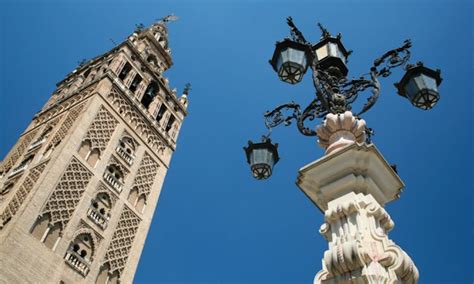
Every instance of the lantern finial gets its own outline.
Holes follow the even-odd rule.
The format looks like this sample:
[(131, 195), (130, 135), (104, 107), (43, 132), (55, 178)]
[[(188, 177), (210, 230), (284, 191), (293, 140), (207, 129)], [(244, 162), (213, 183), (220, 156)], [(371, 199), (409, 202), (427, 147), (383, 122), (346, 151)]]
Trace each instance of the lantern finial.
[(321, 34), (321, 39), (323, 39), (327, 38), (331, 36), (328, 30), (319, 22), (317, 24), (321, 31), (322, 35)]

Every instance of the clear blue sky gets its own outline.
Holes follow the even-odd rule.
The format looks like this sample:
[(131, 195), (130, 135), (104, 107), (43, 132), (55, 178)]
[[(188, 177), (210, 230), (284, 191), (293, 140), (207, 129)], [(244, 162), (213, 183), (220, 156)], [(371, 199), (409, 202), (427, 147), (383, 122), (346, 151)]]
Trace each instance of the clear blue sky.
[(376, 132), (374, 142), (389, 162), (397, 164), (406, 188), (400, 199), (386, 208), (397, 225), (389, 236), (413, 258), (421, 274), (420, 283), (469, 283), (473, 281), (473, 220), (472, 147), (473, 13), (471, 1), (277, 1), (273, 0), (247, 1), (34, 1), (2, 0), (0, 4), (0, 116), (1, 122), (0, 156), (4, 156), (54, 89), (55, 84), (76, 67), (78, 61), (101, 54), (113, 46), (109, 39), (119, 42), (132, 32), (136, 23), (152, 24), (153, 20), (173, 12), (181, 18), (168, 26), (175, 66), (167, 72), (172, 86), (180, 90), (187, 81), (193, 84), (188, 117), (185, 121), (135, 278), (136, 283), (309, 283), (321, 266), (321, 258), (328, 244), (317, 232), (324, 217), (294, 185), (298, 169), (323, 155), (314, 139), (301, 136), (294, 127), (274, 130), (273, 139), (280, 143), (281, 159), (269, 181), (259, 182), (252, 178), (242, 150), (248, 139), (257, 139), (264, 131), (262, 113), (281, 103), (293, 100), (306, 104), (311, 100), (313, 92), (309, 76), (299, 86), (290, 86), (279, 81), (267, 61), (272, 55), (275, 41), (288, 35), (285, 18), (291, 15), (306, 37), (314, 41), (320, 37), (315, 23), (320, 20), (333, 33), (342, 32), (345, 46), (354, 51), (349, 61), (350, 77), (367, 72), (373, 60), (387, 50), (399, 46), (406, 37), (413, 40), (413, 61), (422, 60), (430, 67), (442, 69), (441, 101), (432, 111), (421, 111), (396, 95), (392, 84), (401, 78), (401, 71), (384, 80), (382, 94), (377, 104), (364, 118)]

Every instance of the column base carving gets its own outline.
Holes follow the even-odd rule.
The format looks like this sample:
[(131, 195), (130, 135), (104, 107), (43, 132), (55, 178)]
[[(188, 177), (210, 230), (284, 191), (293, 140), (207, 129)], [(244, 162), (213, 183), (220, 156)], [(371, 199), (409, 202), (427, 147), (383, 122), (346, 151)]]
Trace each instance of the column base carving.
[(325, 212), (325, 221), (320, 228), (320, 232), (329, 243), (329, 249), (325, 251), (322, 263), (323, 269), (315, 276), (314, 283), (406, 283), (418, 283), (419, 274), (417, 269), (410, 257), (398, 246), (388, 238), (388, 232), (395, 226), (387, 212), (375, 199), (371, 194), (367, 194), (350, 192), (329, 202), (328, 208)]

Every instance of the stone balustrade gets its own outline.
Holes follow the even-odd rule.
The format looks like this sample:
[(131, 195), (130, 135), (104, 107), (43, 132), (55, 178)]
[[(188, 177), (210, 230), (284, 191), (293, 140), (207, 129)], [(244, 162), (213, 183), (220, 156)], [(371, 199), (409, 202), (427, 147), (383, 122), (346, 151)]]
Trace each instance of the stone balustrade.
[(20, 165), (12, 170), (9, 175), (9, 177), (16, 175), (24, 171), (28, 166), (28, 164), (23, 164), (25, 165)]
[(96, 224), (104, 230), (105, 230), (108, 224), (108, 218), (102, 214), (95, 208), (91, 206), (88, 211), (87, 214), (90, 219)]
[(117, 146), (116, 151), (119, 155), (121, 157), (126, 161), (128, 165), (132, 165), (135, 158), (135, 156), (134, 155), (129, 153), (123, 148), (119, 146)]
[(35, 141), (30, 145), (28, 149), (33, 149), (43, 144), (46, 140), (44, 137), (43, 138)]
[(107, 172), (105, 172), (103, 177), (107, 184), (109, 184), (113, 188), (119, 193), (122, 191), (123, 187), (123, 185), (121, 181), (120, 181), (115, 177)]
[(67, 264), (71, 266), (71, 267), (82, 275), (85, 276), (89, 273), (91, 263), (87, 260), (82, 257), (77, 253), (69, 249), (66, 253), (65, 260)]

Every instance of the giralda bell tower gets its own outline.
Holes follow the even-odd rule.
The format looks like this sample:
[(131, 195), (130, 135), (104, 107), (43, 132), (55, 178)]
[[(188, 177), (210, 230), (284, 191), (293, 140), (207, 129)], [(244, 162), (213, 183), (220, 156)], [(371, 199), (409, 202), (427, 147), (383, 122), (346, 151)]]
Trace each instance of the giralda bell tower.
[(163, 72), (172, 66), (171, 52), (168, 46), (167, 24), (174, 16), (168, 16), (147, 28), (141, 26), (125, 41), (106, 53), (81, 64), (57, 85), (56, 89), (40, 112), (33, 117), (32, 121), (0, 165), (0, 283), (131, 283), (133, 279), (144, 243), (176, 143), (180, 127), (187, 112), (189, 85), (185, 87), (182, 95), (178, 97), (175, 90), (171, 90)]

